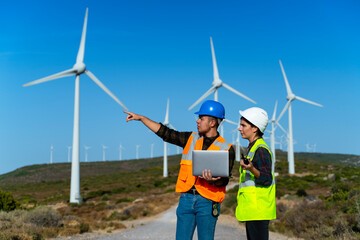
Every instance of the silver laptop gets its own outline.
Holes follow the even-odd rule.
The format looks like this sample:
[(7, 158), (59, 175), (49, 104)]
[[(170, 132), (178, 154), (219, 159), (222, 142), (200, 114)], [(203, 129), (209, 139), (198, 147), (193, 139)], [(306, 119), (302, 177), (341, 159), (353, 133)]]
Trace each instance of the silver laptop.
[(229, 177), (229, 153), (230, 152), (221, 150), (222, 151), (214, 151), (198, 150), (194, 150), (192, 153), (193, 169), (193, 176), (202, 176), (202, 173), (205, 169), (210, 170), (213, 177)]

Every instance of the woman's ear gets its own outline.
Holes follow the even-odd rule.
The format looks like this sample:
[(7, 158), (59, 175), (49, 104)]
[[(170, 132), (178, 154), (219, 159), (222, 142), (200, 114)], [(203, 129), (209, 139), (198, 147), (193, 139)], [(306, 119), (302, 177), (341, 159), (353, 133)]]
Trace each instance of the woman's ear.
[(257, 133), (258, 128), (255, 126), (250, 127), (252, 128), (252, 132), (255, 133)]

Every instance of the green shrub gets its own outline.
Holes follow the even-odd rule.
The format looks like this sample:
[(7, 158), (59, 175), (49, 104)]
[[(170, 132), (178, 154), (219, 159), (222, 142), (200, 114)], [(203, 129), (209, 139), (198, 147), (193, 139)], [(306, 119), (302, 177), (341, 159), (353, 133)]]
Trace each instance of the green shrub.
[(14, 199), (12, 193), (8, 192), (4, 192), (0, 191), (0, 210), (2, 210), (7, 212), (20, 208), (20, 203)]
[(305, 189), (301, 189), (303, 188), (299, 189), (298, 189), (296, 193), (297, 196), (302, 197), (306, 197), (307, 195), (307, 191), (306, 193)]
[(135, 198), (122, 198), (118, 200), (117, 199), (116, 204), (118, 204), (124, 202), (131, 202), (135, 200)]
[(108, 194), (104, 194), (101, 199), (103, 201), (108, 201), (109, 199), (109, 195)]
[(24, 222), (30, 223), (38, 227), (58, 227), (62, 226), (62, 218), (60, 214), (55, 210), (49, 207), (41, 206), (30, 211), (25, 214), (24, 218)]
[(351, 188), (350, 187), (348, 184), (340, 183), (333, 185), (331, 189), (332, 193), (334, 194), (340, 192), (349, 192)]
[(84, 233), (89, 231), (90, 228), (88, 223), (80, 223), (79, 229), (80, 227), (80, 233)]

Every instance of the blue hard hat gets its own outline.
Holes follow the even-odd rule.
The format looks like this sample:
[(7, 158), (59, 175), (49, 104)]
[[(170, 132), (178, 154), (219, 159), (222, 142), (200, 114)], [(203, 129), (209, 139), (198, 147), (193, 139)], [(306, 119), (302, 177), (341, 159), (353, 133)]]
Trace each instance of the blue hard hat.
[(225, 117), (225, 110), (224, 106), (220, 103), (216, 101), (210, 100), (206, 100), (201, 106), (199, 111), (197, 112), (195, 112), (195, 114), (202, 115), (212, 116), (217, 118), (224, 119)]

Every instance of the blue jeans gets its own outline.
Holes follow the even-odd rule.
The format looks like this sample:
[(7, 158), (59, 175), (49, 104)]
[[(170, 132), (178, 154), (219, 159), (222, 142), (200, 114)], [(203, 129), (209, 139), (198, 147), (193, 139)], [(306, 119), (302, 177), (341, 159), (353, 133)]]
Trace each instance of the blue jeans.
[[(215, 228), (218, 217), (212, 217), (212, 201), (203, 197), (200, 195), (194, 195), (190, 193), (181, 193), (178, 207), (176, 213), (177, 217), (176, 240), (192, 240), (195, 229), (197, 227), (198, 236), (198, 240), (213, 240), (215, 233)], [(220, 211), (220, 203), (219, 205), (219, 213)]]

